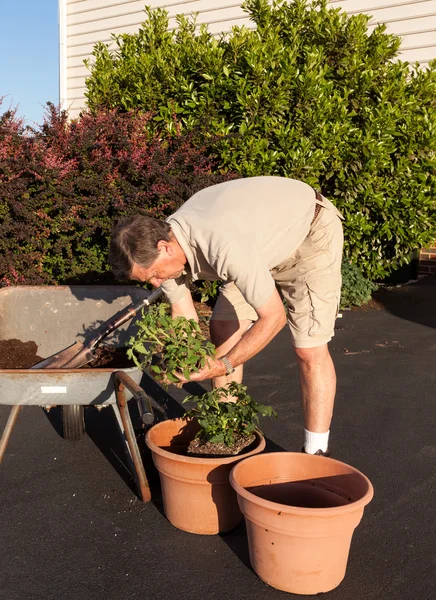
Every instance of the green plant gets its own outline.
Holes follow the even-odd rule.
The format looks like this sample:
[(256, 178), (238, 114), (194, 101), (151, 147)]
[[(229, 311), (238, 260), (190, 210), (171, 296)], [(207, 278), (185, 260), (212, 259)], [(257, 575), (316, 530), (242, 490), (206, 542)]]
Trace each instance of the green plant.
[[(128, 342), (127, 354), (141, 370), (145, 370), (149, 365), (157, 380), (162, 382), (180, 383), (174, 373), (182, 373), (188, 380), (191, 372), (197, 372), (206, 365), (207, 357), (215, 357), (215, 346), (202, 335), (199, 325), (195, 320), (182, 317), (172, 318), (169, 314), (169, 305), (165, 303), (149, 307), (148, 312), (142, 314), (142, 318), (137, 321), (138, 331)], [(156, 354), (159, 358), (159, 364), (151, 364), (153, 358)]]
[(346, 217), (345, 256), (360, 266), (364, 275), (372, 280), (381, 279), (408, 260), (411, 250), (428, 245), (435, 237), (436, 221), (436, 61), (431, 62), (428, 69), (411, 68), (409, 64), (396, 59), (400, 46), (400, 38), (387, 34), (384, 24), (368, 30), (369, 15), (349, 15), (325, 0), (248, 0), (244, 6), (256, 28), (234, 27), (229, 34), (216, 38), (204, 26), (196, 29), (194, 19), (179, 16), (177, 28), (170, 30), (166, 11), (147, 9), (146, 18), (138, 33), (115, 36), (113, 52), (104, 44), (96, 45), (87, 85), (87, 100), (92, 111), (101, 104), (126, 110), (138, 109), (157, 113), (150, 125), (163, 135), (173, 135), (179, 126), (187, 130), (198, 125), (205, 137), (221, 135), (219, 143), (213, 140), (211, 150), (221, 168), (238, 172), (241, 176), (276, 175), (298, 178), (319, 189), (336, 204)]
[[(259, 423), (259, 415), (271, 417), (277, 415), (271, 407), (257, 403), (247, 392), (247, 387), (233, 381), (228, 387), (216, 388), (201, 396), (188, 396), (182, 402), (195, 402), (195, 407), (188, 411), (185, 416), (189, 419), (196, 419), (200, 427), (196, 437), (204, 441), (215, 443), (222, 443), (229, 447), (233, 446), (239, 438), (247, 438), (253, 434)], [(231, 398), (236, 399), (236, 402), (227, 401)]]
[(372, 296), (372, 293), (379, 288), (376, 284), (364, 277), (361, 271), (357, 266), (345, 261), (342, 264), (342, 281), (341, 300), (340, 305), (341, 309), (353, 306), (359, 306), (370, 301)]
[(214, 302), (217, 298), (219, 294), (219, 289), (222, 284), (218, 279), (217, 281), (203, 281), (195, 282), (195, 291), (200, 294), (200, 302), (205, 303), (209, 301)]

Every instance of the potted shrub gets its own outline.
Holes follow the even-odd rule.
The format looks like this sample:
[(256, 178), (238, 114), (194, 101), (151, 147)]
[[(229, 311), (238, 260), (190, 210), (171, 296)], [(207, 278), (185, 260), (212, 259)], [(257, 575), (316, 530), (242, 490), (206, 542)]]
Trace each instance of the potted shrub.
[(199, 456), (235, 455), (239, 454), (256, 440), (256, 431), (259, 421), (258, 415), (267, 416), (277, 416), (273, 408), (258, 403), (248, 394), (246, 386), (233, 382), (229, 386), (214, 389), (200, 397), (194, 396), (188, 396), (183, 402), (195, 401), (195, 407), (188, 411), (185, 416), (188, 420), (193, 419), (197, 421), (199, 429), (196, 435), (190, 443), (187, 449), (189, 455)]
[[(159, 471), (165, 515), (173, 525), (185, 531), (200, 534), (214, 534), (231, 530), (241, 522), (242, 516), (235, 493), (229, 482), (229, 472), (238, 461), (262, 452), (265, 447), (265, 439), (257, 427), (257, 414), (254, 410), (254, 402), (247, 396), (238, 407), (239, 402), (222, 402), (225, 397), (237, 393), (239, 398), (243, 398), (245, 386), (232, 386), (228, 388), (217, 388), (197, 399), (188, 398), (197, 402), (197, 407), (188, 412), (186, 417), (164, 421), (153, 426), (146, 434), (146, 444), (150, 448), (155, 466)], [(265, 407), (260, 407), (261, 414), (273, 411)], [(215, 406), (221, 402), (222, 408)], [(231, 440), (237, 440), (235, 445)]]
[[(235, 493), (229, 483), (229, 471), (242, 458), (259, 453), (265, 448), (265, 440), (258, 428), (258, 415), (274, 415), (272, 409), (257, 403), (247, 393), (247, 387), (232, 382), (227, 388), (216, 388), (200, 397), (189, 396), (185, 401), (195, 402), (195, 406), (183, 418), (166, 420), (153, 426), (146, 434), (146, 443), (152, 453), (154, 464), (159, 471), (165, 515), (173, 525), (188, 532), (200, 534), (213, 534), (234, 529), (242, 519)], [(178, 382), (173, 372), (183, 372), (187, 378), (190, 372), (201, 369), (208, 356), (214, 356), (215, 347), (203, 336), (197, 322), (179, 317), (172, 319), (168, 314), (168, 305), (161, 305), (151, 309), (139, 322), (138, 334), (130, 340), (129, 355), (141, 369), (149, 368), (160, 382)], [(151, 364), (155, 353), (159, 353), (159, 365)]]
[[(173, 373), (180, 372), (188, 379), (191, 372), (198, 372), (206, 363), (207, 357), (215, 357), (215, 346), (205, 338), (197, 322), (193, 319), (187, 319), (183, 317), (172, 318), (169, 314), (169, 304), (162, 303), (149, 307), (148, 312), (144, 311), (141, 318), (137, 320), (138, 331), (136, 335), (130, 339), (127, 352), (129, 358), (131, 358), (140, 369), (145, 370), (149, 367), (155, 379), (165, 385), (170, 382), (178, 385), (179, 381)], [(152, 361), (157, 358), (158, 362), (153, 365)]]

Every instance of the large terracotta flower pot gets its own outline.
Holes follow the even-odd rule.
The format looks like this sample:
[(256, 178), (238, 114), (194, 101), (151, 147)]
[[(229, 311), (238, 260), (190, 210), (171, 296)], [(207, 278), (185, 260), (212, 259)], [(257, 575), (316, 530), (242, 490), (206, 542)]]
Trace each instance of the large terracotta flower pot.
[(364, 508), (373, 498), (373, 488), (367, 477), (354, 468), (336, 460), (307, 454), (278, 452), (249, 457), (235, 466), (230, 475), (230, 482), (237, 493), (239, 504), (246, 521), (251, 565), (259, 577), (268, 584), (283, 591), (299, 594), (315, 594), (332, 590), (341, 582), (345, 574), (353, 531), (361, 520)]
[(165, 515), (174, 526), (185, 531), (198, 534), (215, 534), (233, 529), (242, 521), (243, 517), (238, 506), (236, 494), (229, 483), (229, 472), (235, 464), (244, 458), (261, 452), (265, 447), (265, 440), (260, 433), (256, 433), (256, 439), (253, 443), (254, 448), (244, 454), (222, 458), (204, 458), (190, 457), (182, 454), (198, 430), (198, 425), (192, 421), (188, 423), (185, 419), (173, 419), (156, 424), (146, 433), (146, 444), (151, 450), (154, 463), (159, 472), (160, 477)]

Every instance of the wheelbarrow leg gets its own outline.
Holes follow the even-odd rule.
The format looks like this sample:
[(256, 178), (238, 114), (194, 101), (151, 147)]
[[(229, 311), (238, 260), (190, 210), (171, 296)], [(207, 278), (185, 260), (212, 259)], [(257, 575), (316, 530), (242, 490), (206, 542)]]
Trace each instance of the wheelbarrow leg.
[(8, 443), (19, 414), (21, 409), (21, 405), (14, 405), (12, 408), (10, 413), (0, 441), (0, 463), (2, 462), (6, 449)]
[(137, 443), (125, 395), (125, 388), (124, 383), (130, 383), (137, 387), (135, 383), (127, 376), (128, 382), (123, 376), (123, 382), (120, 381), (119, 374), (127, 375), (123, 372), (115, 372), (115, 379), (116, 405), (112, 405), (122, 432), (124, 434), (130, 456), (132, 460), (137, 482), (138, 491), (141, 498), (145, 503), (151, 500), (151, 493), (140, 453)]

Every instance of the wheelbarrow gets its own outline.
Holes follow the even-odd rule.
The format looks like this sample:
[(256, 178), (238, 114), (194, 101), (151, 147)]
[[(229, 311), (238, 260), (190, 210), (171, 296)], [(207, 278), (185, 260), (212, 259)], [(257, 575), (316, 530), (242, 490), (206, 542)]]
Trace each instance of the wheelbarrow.
[[(143, 501), (149, 501), (151, 496), (127, 404), (131, 398), (137, 400), (140, 417), (144, 424), (152, 424), (154, 416), (150, 399), (139, 385), (143, 374), (137, 367), (122, 368), (0, 369), (0, 404), (13, 406), (0, 441), (0, 463), (3, 457), (21, 406), (38, 406), (48, 409), (54, 406), (61, 406), (62, 413), (63, 437), (68, 440), (79, 440), (85, 433), (84, 407), (90, 405), (100, 407), (112, 405), (135, 476), (139, 494)], [(23, 342), (33, 341), (37, 344), (39, 357), (48, 357), (76, 342), (85, 344), (88, 336), (100, 325), (112, 317), (139, 303), (151, 293), (146, 290), (132, 286), (27, 286), (0, 288), (0, 340), (18, 339)], [(123, 348), (137, 329), (134, 317), (106, 337), (104, 345)]]

